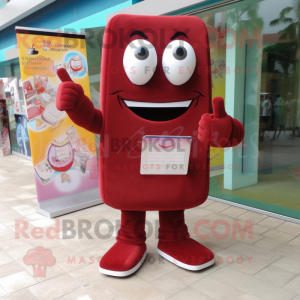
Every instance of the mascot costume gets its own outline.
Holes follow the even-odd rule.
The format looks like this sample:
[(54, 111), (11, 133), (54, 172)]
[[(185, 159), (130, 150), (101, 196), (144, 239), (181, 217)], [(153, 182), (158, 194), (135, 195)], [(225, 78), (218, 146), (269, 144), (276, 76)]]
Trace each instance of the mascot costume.
[[(100, 110), (95, 109), (89, 98), (85, 96), (82, 87), (71, 80), (65, 69), (59, 69), (57, 73), (62, 82), (59, 87), (56, 105), (59, 110), (66, 111), (73, 122), (91, 132), (101, 134), (100, 143), (100, 177), (99, 181), (101, 198), (105, 204), (121, 211), (121, 225), (115, 243), (100, 261), (100, 272), (109, 275), (122, 277), (134, 273), (142, 264), (146, 256), (146, 236), (145, 227), (146, 211), (159, 211), (159, 239), (157, 248), (159, 255), (183, 268), (194, 271), (201, 270), (214, 264), (214, 253), (190, 237), (184, 218), (184, 211), (202, 204), (207, 199), (209, 188), (209, 147), (232, 147), (237, 145), (243, 140), (244, 132), (243, 124), (226, 114), (223, 98), (211, 99), (210, 50), (206, 26), (199, 18), (188, 16), (159, 16), (115, 15), (107, 25), (103, 43), (100, 92)], [(141, 157), (141, 140), (145, 135), (166, 136), (187, 136), (192, 138), (192, 142), (187, 175), (142, 175), (140, 171)]]

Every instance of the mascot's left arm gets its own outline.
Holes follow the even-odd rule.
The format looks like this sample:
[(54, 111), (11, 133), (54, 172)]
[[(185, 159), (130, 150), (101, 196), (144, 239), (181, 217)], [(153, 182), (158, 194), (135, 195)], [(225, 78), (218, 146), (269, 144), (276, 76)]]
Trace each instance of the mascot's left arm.
[(241, 122), (233, 118), (226, 113), (223, 98), (218, 97), (213, 99), (213, 114), (204, 114), (201, 118), (198, 129), (198, 139), (205, 144), (208, 149), (209, 146), (214, 147), (224, 148), (229, 147), (233, 147), (239, 144), (243, 140), (244, 136), (244, 128)]

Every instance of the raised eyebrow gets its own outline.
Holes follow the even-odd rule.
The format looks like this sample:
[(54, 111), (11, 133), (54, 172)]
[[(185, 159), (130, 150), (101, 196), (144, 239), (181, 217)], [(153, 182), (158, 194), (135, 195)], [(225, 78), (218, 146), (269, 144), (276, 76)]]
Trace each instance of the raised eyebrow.
[(179, 31), (175, 33), (170, 39), (171, 40), (173, 40), (180, 36), (183, 36), (187, 38), (189, 37), (183, 32)]
[(132, 32), (130, 36), (130, 38), (136, 35), (138, 35), (148, 40), (148, 38), (143, 32), (139, 30), (136, 30)]

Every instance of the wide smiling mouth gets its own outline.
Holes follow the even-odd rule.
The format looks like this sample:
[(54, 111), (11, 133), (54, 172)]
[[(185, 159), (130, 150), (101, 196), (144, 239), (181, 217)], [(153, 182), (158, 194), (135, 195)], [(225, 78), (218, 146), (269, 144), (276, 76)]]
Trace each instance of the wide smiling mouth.
[(144, 119), (152, 121), (167, 121), (175, 119), (186, 113), (192, 104), (193, 100), (180, 101), (174, 102), (166, 102), (162, 103), (154, 102), (143, 102), (127, 100), (122, 99), (126, 106), (134, 113), (138, 116)]

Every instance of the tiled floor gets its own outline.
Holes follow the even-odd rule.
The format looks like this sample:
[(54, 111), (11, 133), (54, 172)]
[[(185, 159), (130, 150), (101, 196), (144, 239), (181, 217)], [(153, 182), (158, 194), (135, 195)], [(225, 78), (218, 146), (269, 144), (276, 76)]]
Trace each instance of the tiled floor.
[[(42, 232), (55, 225), (55, 220), (49, 220), (35, 212), (36, 197), (32, 166), (30, 162), (14, 156), (4, 157), (0, 157), (0, 297), (5, 300), (60, 299), (82, 300), (95, 299), (127, 299), (134, 300), (187, 299), (248, 300), (261, 299), (280, 300), (289, 299), (300, 300), (300, 225), (286, 222), (263, 215), (209, 200), (199, 207), (186, 211), (186, 220), (192, 237), (199, 241), (214, 251), (217, 260), (213, 267), (199, 272), (191, 272), (181, 269), (159, 257), (156, 251), (157, 239), (156, 234), (158, 217), (156, 212), (146, 213), (149, 222), (148, 255), (146, 261), (137, 273), (127, 278), (113, 278), (99, 274), (97, 260), (113, 245), (116, 231), (115, 227), (120, 217), (119, 212), (105, 205), (98, 206), (58, 218), (60, 225), (60, 239), (46, 238)], [(28, 251), (39, 246), (50, 249), (56, 260), (55, 265), (46, 267), (46, 277), (33, 276), (33, 266), (25, 264), (23, 260)], [(101, 233), (103, 238), (99, 239), (92, 228), (89, 232), (92, 239), (85, 237), (79, 239), (78, 226), (80, 220), (90, 220), (93, 229), (98, 220), (108, 219), (112, 225), (101, 226)], [(15, 238), (15, 220), (26, 222), (29, 240), (22, 236)], [(62, 224), (63, 220), (75, 221), (76, 238), (70, 239), (63, 238), (68, 234)], [(200, 220), (207, 220), (198, 227), (194, 224)], [(33, 238), (33, 228), (41, 239)], [(253, 236), (248, 234), (253, 229)]]

